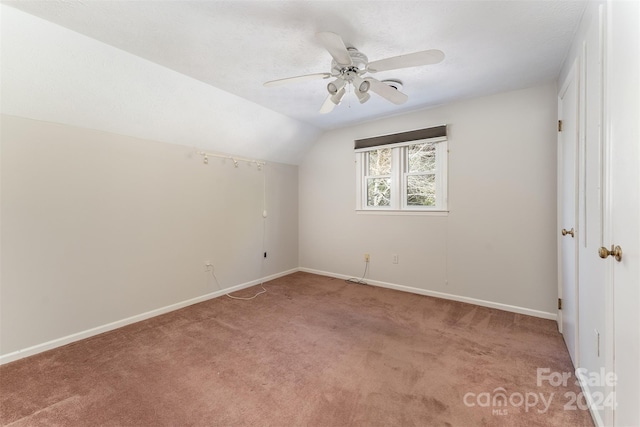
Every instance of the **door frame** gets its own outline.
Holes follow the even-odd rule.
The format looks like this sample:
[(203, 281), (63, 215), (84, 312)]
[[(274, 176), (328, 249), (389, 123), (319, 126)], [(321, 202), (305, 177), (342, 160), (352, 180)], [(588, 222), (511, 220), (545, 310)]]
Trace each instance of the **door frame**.
[[(564, 170), (563, 166), (564, 162), (563, 149), (563, 131), (557, 132), (557, 178), (557, 222), (556, 232), (558, 260), (558, 298), (564, 299), (563, 288), (562, 237), (560, 231), (563, 227), (563, 218), (562, 201), (565, 195), (562, 180)], [(580, 59), (578, 56), (574, 61), (558, 93), (558, 120), (563, 120), (562, 114), (563, 108), (563, 96), (571, 82), (575, 80), (577, 97), (576, 104), (576, 113), (577, 111), (576, 123), (579, 129), (580, 105)], [(574, 275), (575, 279), (574, 292), (574, 300), (576, 311), (575, 349), (573, 351), (577, 360), (575, 362), (577, 366), (579, 359), (578, 348), (578, 320), (579, 316), (578, 297), (578, 282), (579, 278), (578, 274), (577, 243), (579, 239), (577, 237), (573, 240), (575, 248), (576, 257), (574, 265)], [(574, 174), (574, 189), (573, 193), (574, 201), (574, 210), (573, 215), (576, 232), (579, 229), (578, 224), (578, 150), (578, 141), (579, 135), (576, 135), (576, 150)], [(563, 313), (561, 309), (558, 309), (557, 323), (559, 332), (563, 335)]]

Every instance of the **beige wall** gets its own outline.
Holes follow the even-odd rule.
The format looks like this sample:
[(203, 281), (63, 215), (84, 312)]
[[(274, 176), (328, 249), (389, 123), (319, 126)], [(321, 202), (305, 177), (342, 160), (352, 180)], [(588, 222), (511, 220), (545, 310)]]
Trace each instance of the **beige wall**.
[(212, 158), (206, 166), (191, 148), (102, 132), (3, 115), (1, 134), (1, 307), (0, 354), (6, 354), (162, 307), (210, 293), (218, 289), (209, 274), (204, 272), (204, 260), (211, 260), (223, 288), (236, 285), (298, 267), (298, 167), (273, 163), (266, 165), (266, 249), (269, 255), (262, 268), (263, 186), (264, 173), (242, 163), (235, 169), (231, 162)]
[[(462, 102), (325, 133), (313, 147), (300, 166), (300, 267), (358, 278), (364, 271), (363, 253), (372, 254), (368, 277), (376, 281), (492, 302), (553, 314), (557, 296), (556, 239), (556, 136), (557, 104), (555, 83)], [(355, 139), (440, 125), (449, 125), (449, 215), (444, 217), (375, 215), (357, 214), (355, 210), (355, 173), (353, 143)], [(399, 264), (392, 264), (392, 254), (399, 254)]]
[[(363, 274), (362, 253), (372, 254), (368, 278), (383, 282), (553, 313), (557, 292), (555, 233), (555, 155), (556, 85), (547, 85), (468, 101), (329, 132), (317, 142), (300, 167), (298, 184), (298, 167), (274, 163), (266, 165), (267, 192), (266, 249), (269, 255), (262, 268), (263, 173), (241, 163), (239, 169), (212, 157), (208, 166), (188, 147), (2, 115), (1, 218), (0, 356), (217, 291), (216, 285), (204, 270), (204, 260), (211, 260), (220, 281), (225, 288), (300, 267), (353, 276)], [(364, 215), (355, 213), (353, 139), (443, 124), (449, 124), (449, 215), (445, 217)], [(392, 254), (399, 254), (400, 264), (392, 265)]]

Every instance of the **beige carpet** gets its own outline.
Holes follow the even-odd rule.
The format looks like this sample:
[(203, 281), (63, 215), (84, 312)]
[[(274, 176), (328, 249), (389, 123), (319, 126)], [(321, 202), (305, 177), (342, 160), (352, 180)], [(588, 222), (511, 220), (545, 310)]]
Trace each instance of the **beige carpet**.
[[(572, 378), (566, 386), (553, 387), (547, 380), (537, 387), (536, 368), (549, 368), (550, 372), (571, 372), (573, 368), (555, 322), (486, 308), (363, 285), (348, 284), (341, 280), (304, 273), (297, 273), (266, 283), (267, 293), (249, 301), (218, 298), (0, 367), (1, 424), (19, 426), (503, 426), (593, 426), (588, 411), (564, 407), (570, 402), (564, 393), (580, 393)], [(253, 295), (255, 287), (236, 295)], [(539, 401), (534, 407), (534, 393)]]

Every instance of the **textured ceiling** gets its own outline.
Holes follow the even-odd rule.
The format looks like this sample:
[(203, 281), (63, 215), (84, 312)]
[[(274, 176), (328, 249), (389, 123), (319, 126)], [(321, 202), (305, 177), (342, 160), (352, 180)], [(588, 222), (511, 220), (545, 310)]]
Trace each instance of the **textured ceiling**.
[[(521, 88), (556, 79), (586, 3), (579, 1), (247, 1), (51, 1), (2, 1), (4, 3), (185, 75), (317, 128), (329, 129), (467, 98)], [(285, 86), (266, 88), (261, 84), (269, 80), (304, 74), (329, 71), (331, 58), (315, 38), (315, 32), (330, 31), (340, 34), (346, 43), (357, 48), (368, 56), (370, 61), (428, 49), (441, 49), (447, 56), (441, 64), (377, 73), (377, 79), (401, 79), (410, 101), (398, 107), (373, 94), (369, 102), (361, 106), (353, 94), (349, 94), (333, 112), (323, 115), (317, 113), (327, 94), (325, 80), (308, 81)]]

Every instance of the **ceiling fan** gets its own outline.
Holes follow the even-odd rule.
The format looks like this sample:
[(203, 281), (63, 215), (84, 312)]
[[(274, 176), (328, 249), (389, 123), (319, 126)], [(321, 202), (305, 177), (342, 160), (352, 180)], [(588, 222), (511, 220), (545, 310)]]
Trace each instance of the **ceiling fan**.
[(315, 35), (332, 57), (331, 72), (309, 74), (279, 79), (266, 82), (263, 86), (270, 87), (285, 84), (310, 80), (336, 78), (327, 85), (328, 96), (320, 109), (320, 113), (327, 113), (332, 111), (335, 106), (339, 105), (346, 92), (347, 85), (352, 84), (354, 88), (354, 92), (360, 103), (365, 103), (370, 97), (369, 90), (397, 105), (403, 104), (409, 97), (398, 90), (398, 81), (392, 81), (388, 84), (364, 74), (440, 63), (446, 57), (442, 51), (435, 49), (406, 54), (375, 61), (369, 62), (367, 56), (360, 52), (355, 47), (347, 47), (340, 36), (332, 32), (320, 32)]

